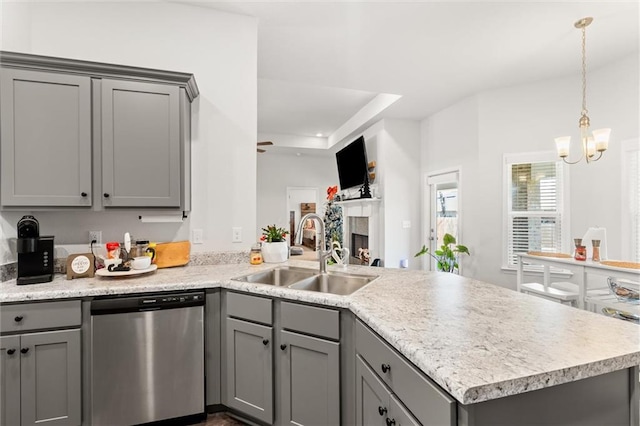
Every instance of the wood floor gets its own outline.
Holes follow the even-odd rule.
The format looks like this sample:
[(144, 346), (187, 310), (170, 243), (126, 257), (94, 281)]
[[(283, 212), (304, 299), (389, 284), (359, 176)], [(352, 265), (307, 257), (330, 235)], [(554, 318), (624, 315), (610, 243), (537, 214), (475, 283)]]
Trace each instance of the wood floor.
[(224, 413), (216, 413), (208, 415), (206, 421), (197, 424), (199, 425), (206, 426), (245, 426), (246, 424), (239, 421)]

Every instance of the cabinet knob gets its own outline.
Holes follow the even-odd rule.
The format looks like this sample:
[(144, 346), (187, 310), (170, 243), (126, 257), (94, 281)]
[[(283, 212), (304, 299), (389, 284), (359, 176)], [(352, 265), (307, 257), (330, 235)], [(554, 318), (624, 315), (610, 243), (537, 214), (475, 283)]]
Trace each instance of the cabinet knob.
[(103, 194), (104, 198), (109, 198), (110, 196), (110, 194), (109, 193), (105, 193)]
[(23, 320), (23, 316), (16, 316), (14, 319), (15, 322), (21, 322)]
[(387, 373), (391, 368), (389, 364), (382, 364), (381, 367), (383, 373)]
[(88, 194), (85, 192), (81, 192), (81, 196), (83, 197), (87, 197)]
[(388, 426), (392, 426), (396, 424), (396, 423), (395, 419), (392, 419), (386, 418), (386, 425)]
[(284, 351), (286, 349), (287, 345), (285, 344), (281, 344), (280, 347), (280, 349)]
[(12, 355), (14, 354), (16, 350), (12, 348), (13, 349), (8, 349), (7, 352), (8, 355)]
[(29, 350), (28, 346), (27, 348), (23, 348), (19, 351), (23, 354), (26, 354)]
[(380, 416), (384, 416), (387, 412), (387, 409), (384, 407), (380, 406), (379, 405), (378, 410)]
[(263, 342), (263, 345), (267, 346), (269, 343), (269, 339), (263, 339), (262, 344)]

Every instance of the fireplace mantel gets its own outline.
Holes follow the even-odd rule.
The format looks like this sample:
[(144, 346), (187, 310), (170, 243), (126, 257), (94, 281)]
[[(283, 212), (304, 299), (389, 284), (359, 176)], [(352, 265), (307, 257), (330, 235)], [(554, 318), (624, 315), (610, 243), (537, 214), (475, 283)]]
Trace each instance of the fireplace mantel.
[(377, 207), (377, 204), (381, 202), (381, 198), (360, 198), (362, 199), (357, 199), (341, 201), (337, 201), (334, 203), (342, 207), (344, 216), (370, 217), (375, 214), (374, 207)]

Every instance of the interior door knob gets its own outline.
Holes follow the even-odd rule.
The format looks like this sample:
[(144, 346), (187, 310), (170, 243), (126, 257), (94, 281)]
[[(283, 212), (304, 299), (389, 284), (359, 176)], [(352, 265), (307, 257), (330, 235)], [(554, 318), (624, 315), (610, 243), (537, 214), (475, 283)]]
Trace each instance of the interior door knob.
[(19, 351), (23, 354), (26, 354), (29, 350), (28, 346), (27, 348), (23, 348)]
[(13, 349), (8, 349), (7, 352), (8, 355), (12, 355), (14, 354), (16, 350), (12, 348)]
[(382, 364), (381, 367), (383, 373), (387, 373), (391, 368), (389, 364)]

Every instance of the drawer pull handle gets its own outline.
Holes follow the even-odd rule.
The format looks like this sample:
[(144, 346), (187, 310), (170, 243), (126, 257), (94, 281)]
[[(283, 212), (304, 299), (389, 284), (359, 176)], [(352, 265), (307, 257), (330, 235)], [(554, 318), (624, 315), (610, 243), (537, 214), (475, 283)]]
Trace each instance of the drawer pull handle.
[(389, 364), (382, 364), (381, 367), (383, 373), (387, 373), (391, 368)]
[(26, 354), (29, 350), (28, 346), (27, 348), (23, 348), (19, 351), (23, 354)]
[(388, 426), (392, 426), (396, 424), (396, 423), (395, 419), (392, 419), (386, 418), (386, 425)]
[(105, 193), (103, 194), (104, 198), (109, 198), (110, 196), (110, 194), (109, 193)]
[(384, 416), (387, 412), (387, 409), (384, 407), (380, 406), (379, 405), (378, 410), (380, 416)]
[(269, 339), (263, 339), (262, 344), (263, 342), (263, 345), (267, 346), (269, 343)]
[(12, 348), (13, 349), (8, 349), (7, 352), (8, 355), (12, 355), (14, 354), (16, 350)]
[(285, 344), (281, 344), (280, 347), (280, 349), (284, 351), (286, 349), (287, 345)]
[(21, 322), (23, 320), (23, 316), (16, 316), (14, 319), (15, 322)]
[(81, 196), (83, 197), (87, 197), (88, 194), (85, 192), (81, 192)]

